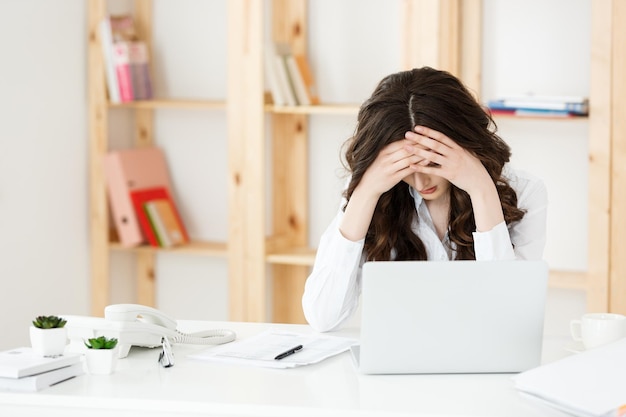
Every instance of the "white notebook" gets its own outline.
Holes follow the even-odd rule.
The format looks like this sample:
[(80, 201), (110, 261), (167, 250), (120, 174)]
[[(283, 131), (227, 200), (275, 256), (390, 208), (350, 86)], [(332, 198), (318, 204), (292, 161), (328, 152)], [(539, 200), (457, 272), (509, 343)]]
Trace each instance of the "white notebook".
[(77, 376), (84, 374), (83, 363), (79, 362), (72, 365), (33, 375), (20, 378), (0, 378), (0, 390), (24, 392), (32, 392), (39, 391)]
[(82, 357), (79, 353), (70, 353), (55, 357), (43, 357), (33, 352), (32, 348), (28, 347), (22, 347), (0, 352), (0, 377), (7, 378), (20, 378), (64, 367), (80, 362)]
[(609, 415), (613, 411), (626, 405), (626, 384), (624, 378), (626, 367), (626, 337), (616, 342), (587, 351), (582, 352), (519, 374), (513, 377), (517, 389), (556, 408), (560, 409), (577, 416), (594, 417)]

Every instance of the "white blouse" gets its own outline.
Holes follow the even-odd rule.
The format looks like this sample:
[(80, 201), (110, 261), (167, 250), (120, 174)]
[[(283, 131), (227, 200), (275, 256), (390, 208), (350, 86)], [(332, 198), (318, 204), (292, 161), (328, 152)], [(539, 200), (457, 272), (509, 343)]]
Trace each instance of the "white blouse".
[[(337, 214), (321, 237), (313, 269), (306, 282), (302, 303), (304, 314), (309, 324), (318, 331), (330, 331), (339, 327), (357, 310), (361, 289), (361, 271), (365, 258), (363, 253), (364, 239), (354, 242), (345, 238), (338, 229), (344, 212), (340, 208)], [(530, 174), (505, 166), (503, 173), (512, 188), (516, 191), (518, 199), (518, 207), (527, 210), (523, 219), (507, 228), (504, 221), (488, 232), (473, 232), (476, 260), (499, 260), (518, 259), (537, 260), (542, 259), (546, 236), (547, 191), (543, 182)], [(454, 252), (438, 238), (427, 207), (420, 195), (407, 185), (414, 200), (420, 221), (413, 224), (413, 230), (425, 244), (428, 260), (454, 260)]]

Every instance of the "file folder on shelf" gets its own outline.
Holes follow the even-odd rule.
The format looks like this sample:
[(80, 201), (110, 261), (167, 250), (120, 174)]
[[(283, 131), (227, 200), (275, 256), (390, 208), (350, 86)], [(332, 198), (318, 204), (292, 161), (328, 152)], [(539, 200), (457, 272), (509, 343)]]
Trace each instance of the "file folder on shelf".
[(104, 169), (110, 206), (114, 224), (120, 239), (120, 243), (125, 246), (135, 246), (148, 241), (143, 233), (137, 217), (131, 197), (132, 193), (146, 189), (161, 187), (171, 192), (172, 188), (168, 168), (163, 151), (156, 147), (119, 150), (110, 152), (104, 156)]

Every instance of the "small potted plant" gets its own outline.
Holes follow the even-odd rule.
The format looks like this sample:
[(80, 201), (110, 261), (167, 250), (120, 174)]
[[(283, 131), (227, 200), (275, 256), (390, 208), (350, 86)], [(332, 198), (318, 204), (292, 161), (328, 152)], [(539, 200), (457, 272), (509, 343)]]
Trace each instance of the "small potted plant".
[(118, 355), (118, 351), (117, 347), (118, 341), (116, 338), (108, 338), (105, 336), (98, 336), (100, 337), (91, 338), (84, 342), (85, 346), (88, 348), (85, 356), (88, 372), (92, 374), (103, 375), (110, 374), (114, 372), (116, 366)]
[(31, 345), (34, 351), (44, 357), (53, 357), (63, 355), (67, 342), (67, 329), (65, 328), (66, 320), (54, 315), (49, 316), (37, 316), (32, 322), (30, 329), (30, 335)]

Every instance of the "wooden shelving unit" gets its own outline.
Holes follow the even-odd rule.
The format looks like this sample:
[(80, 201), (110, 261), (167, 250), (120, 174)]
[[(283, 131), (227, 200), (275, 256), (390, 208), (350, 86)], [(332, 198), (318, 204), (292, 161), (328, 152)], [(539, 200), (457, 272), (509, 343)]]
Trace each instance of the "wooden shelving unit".
[[(358, 105), (274, 106), (264, 102), (263, 51), (267, 24), (273, 40), (288, 42), (295, 53), (307, 53), (307, 0), (273, 0), (270, 22), (265, 21), (265, 1), (228, 0), (228, 99), (224, 102), (183, 100), (152, 100), (112, 106), (106, 100), (103, 65), (97, 24), (105, 15), (105, 0), (89, 0), (89, 72), (91, 197), (92, 312), (100, 316), (109, 299), (109, 250), (128, 250), (109, 242), (105, 185), (100, 159), (107, 150), (108, 109), (125, 108), (135, 112), (136, 146), (152, 146), (152, 116), (155, 109), (170, 108), (207, 110), (226, 109), (228, 122), (229, 196), (229, 242), (196, 242), (169, 252), (228, 258), (230, 320), (242, 321), (304, 322), (300, 302), (305, 280), (314, 261), (315, 249), (307, 247), (308, 235), (307, 123), (309, 115), (357, 114)], [(622, 192), (626, 175), (626, 125), (619, 113), (626, 103), (626, 32), (619, 30), (626, 21), (626, 4), (617, 0), (593, 3), (593, 42), (590, 132), (590, 184), (594, 185), (589, 195), (590, 264), (589, 273), (551, 272), (551, 283), (554, 287), (584, 289), (589, 293), (589, 310), (626, 312), (626, 257), (619, 253), (620, 237), (626, 235), (626, 201)], [(447, 70), (459, 76), (473, 91), (480, 91), (482, 0), (445, 0), (439, 1), (407, 0), (402, 2), (398, 20), (402, 28), (402, 69), (427, 65)], [(154, 305), (154, 248), (132, 248), (138, 259), (137, 283), (139, 303)], [(151, 43), (151, 0), (135, 0), (135, 17), (141, 37)], [(266, 179), (266, 119), (271, 123), (271, 175)], [(272, 230), (266, 230), (266, 198), (270, 184)]]
[[(121, 251), (134, 253), (137, 260), (137, 303), (148, 305), (155, 305), (155, 257), (157, 253), (162, 252), (226, 258), (229, 252), (226, 242), (208, 242), (194, 241), (187, 245), (170, 249), (163, 249), (146, 246), (127, 248), (109, 240), (109, 226), (105, 179), (101, 163), (103, 155), (109, 150), (108, 129), (108, 112), (112, 109), (126, 109), (133, 112), (135, 121), (134, 145), (138, 147), (153, 146), (153, 111), (160, 109), (204, 110), (224, 110), (227, 106), (226, 101), (172, 99), (158, 99), (116, 104), (110, 103), (107, 99), (99, 26), (107, 11), (107, 0), (89, 0), (88, 7), (89, 36), (88, 49), (90, 124), (90, 183), (92, 298), (91, 309), (94, 316), (102, 316), (105, 305), (110, 304), (109, 251)], [(134, 0), (134, 18), (139, 37), (150, 46), (152, 42), (152, 0)]]

